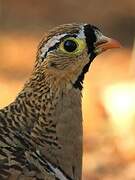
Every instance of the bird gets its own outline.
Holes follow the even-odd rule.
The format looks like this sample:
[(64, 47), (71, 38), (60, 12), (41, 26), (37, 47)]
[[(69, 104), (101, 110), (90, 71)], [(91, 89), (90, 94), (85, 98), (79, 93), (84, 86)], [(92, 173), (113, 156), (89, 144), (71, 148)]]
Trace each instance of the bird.
[(82, 180), (82, 162), (83, 150), (82, 146), (83, 140), (83, 135), (82, 100), (82, 95), (83, 83), (85, 75), (96, 56), (109, 49), (120, 47), (120, 43), (113, 39), (107, 37), (103, 35), (99, 28), (88, 23), (73, 23), (60, 25), (48, 31), (39, 44), (35, 62), (31, 75), (14, 101), (2, 109), (0, 109), (0, 179), (3, 180), (60, 180)]

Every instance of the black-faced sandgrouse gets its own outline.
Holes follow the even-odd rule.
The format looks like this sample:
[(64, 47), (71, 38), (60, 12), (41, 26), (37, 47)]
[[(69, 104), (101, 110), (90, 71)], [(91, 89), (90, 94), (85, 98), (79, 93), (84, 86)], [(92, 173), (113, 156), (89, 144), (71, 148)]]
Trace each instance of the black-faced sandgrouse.
[(20, 92), (15, 101), (6, 107), (0, 110), (0, 180), (6, 179), (23, 180), (81, 180), (82, 172), (82, 117), (81, 98), (84, 76), (94, 58), (99, 54), (108, 49), (119, 47), (119, 43), (116, 41), (106, 37), (102, 34), (98, 28), (89, 24), (79, 24), (73, 23), (59, 26), (48, 32), (40, 44), (38, 50), (34, 68), (31, 76), (24, 86), (23, 90)]

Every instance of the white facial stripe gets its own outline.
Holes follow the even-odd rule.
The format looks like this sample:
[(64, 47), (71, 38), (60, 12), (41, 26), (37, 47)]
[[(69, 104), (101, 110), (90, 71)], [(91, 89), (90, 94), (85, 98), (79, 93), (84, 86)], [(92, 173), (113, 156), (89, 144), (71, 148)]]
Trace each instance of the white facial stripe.
[(96, 34), (97, 41), (103, 39), (103, 37), (105, 37), (100, 31), (96, 30), (95, 31), (95, 36)]
[[(49, 40), (48, 41), (45, 45), (44, 43), (44, 45), (41, 49), (41, 53), (40, 57), (43, 58), (44, 58), (49, 49), (50, 48), (54, 46), (55, 44), (60, 42), (60, 39), (67, 35), (66, 33), (62, 34), (59, 35), (55, 36), (54, 36)], [(77, 36), (77, 37), (81, 39), (85, 39), (84, 28), (84, 26), (82, 26)]]
[(60, 42), (60, 39), (67, 35), (66, 32), (65, 34), (61, 34), (61, 35), (54, 36), (49, 40), (48, 41), (41, 49), (41, 53), (40, 57), (43, 58), (44, 58), (45, 54), (48, 52), (49, 48), (53, 47), (56, 43)]
[(85, 39), (84, 28), (84, 26), (82, 26), (80, 31), (79, 32), (77, 37), (81, 39)]

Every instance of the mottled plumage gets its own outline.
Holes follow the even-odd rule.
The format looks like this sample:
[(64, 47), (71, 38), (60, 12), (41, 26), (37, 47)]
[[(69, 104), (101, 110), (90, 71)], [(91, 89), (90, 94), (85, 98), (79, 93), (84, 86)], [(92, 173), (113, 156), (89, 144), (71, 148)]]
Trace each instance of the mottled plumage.
[(88, 24), (66, 24), (53, 29), (46, 34), (39, 46), (34, 68), (30, 78), (25, 84), (23, 89), (19, 94), (13, 103), (0, 110), (0, 180), (7, 179), (24, 180), (57, 180), (81, 180), (82, 170), (82, 119), (81, 100), (84, 75), (88, 70), (91, 63), (96, 56), (96, 55), (109, 48), (117, 47), (119, 44), (102, 35), (98, 28), (95, 27)]

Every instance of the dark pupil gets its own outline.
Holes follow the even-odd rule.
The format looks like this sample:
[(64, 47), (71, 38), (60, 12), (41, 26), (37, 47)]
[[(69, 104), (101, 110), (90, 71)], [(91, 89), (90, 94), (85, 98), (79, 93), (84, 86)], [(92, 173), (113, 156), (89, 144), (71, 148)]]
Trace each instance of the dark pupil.
[(64, 49), (69, 52), (72, 52), (76, 50), (77, 46), (76, 42), (75, 42), (72, 40), (66, 40), (64, 43)]

